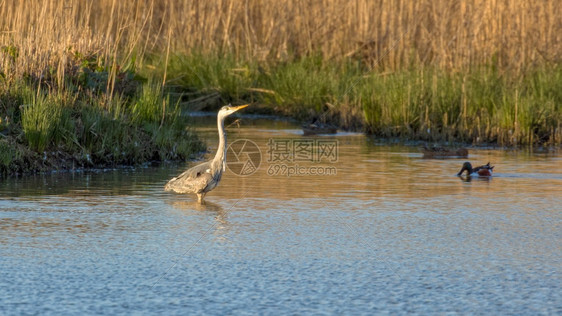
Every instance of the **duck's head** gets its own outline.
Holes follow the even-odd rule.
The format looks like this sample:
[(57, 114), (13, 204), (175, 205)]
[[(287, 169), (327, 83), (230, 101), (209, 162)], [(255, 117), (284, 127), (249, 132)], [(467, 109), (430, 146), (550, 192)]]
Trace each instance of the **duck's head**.
[(472, 173), (473, 168), (470, 162), (465, 162), (462, 167), (460, 171), (459, 171), (457, 175), (460, 176), (466, 170), (468, 174)]

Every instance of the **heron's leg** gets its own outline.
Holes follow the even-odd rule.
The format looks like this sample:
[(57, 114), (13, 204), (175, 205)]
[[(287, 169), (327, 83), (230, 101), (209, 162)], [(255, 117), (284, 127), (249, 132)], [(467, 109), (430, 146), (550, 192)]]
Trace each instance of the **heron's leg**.
[(204, 202), (203, 200), (206, 193), (197, 193), (198, 201), (198, 203), (203, 204)]

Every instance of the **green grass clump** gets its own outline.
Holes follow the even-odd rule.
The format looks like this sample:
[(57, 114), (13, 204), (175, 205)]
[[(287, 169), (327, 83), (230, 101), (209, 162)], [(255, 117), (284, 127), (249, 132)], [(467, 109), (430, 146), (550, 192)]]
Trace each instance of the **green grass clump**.
[(9, 167), (11, 163), (15, 160), (16, 152), (9, 142), (8, 141), (4, 139), (0, 139), (0, 169), (5, 170)]
[(47, 146), (52, 145), (56, 146), (69, 138), (73, 137), (74, 128), (70, 119), (70, 112), (65, 103), (65, 96), (56, 93), (52, 94), (47, 94), (42, 91), (33, 92), (28, 88), (24, 88), (23, 95), (24, 104), (21, 105), (21, 122), (24, 134), (30, 148), (38, 152), (44, 151)]
[(304, 119), (312, 113), (317, 112), (322, 112), (325, 104), (338, 104), (338, 96), (342, 93), (348, 82), (347, 80), (352, 80), (353, 72), (344, 65), (326, 62), (322, 60), (320, 56), (317, 56), (280, 64), (270, 68), (267, 72), (262, 73), (258, 85), (272, 92), (260, 95), (260, 99), (267, 103), (275, 105), (282, 112), (296, 116)]
[[(170, 85), (178, 85), (182, 87), (187, 87), (198, 93), (205, 94), (218, 92), (224, 100), (229, 101), (243, 99), (248, 97), (250, 93), (247, 89), (252, 86), (256, 78), (258, 72), (256, 64), (248, 61), (238, 61), (233, 54), (222, 55), (216, 54), (204, 54), (196, 52), (188, 55), (176, 55), (171, 57), (168, 64), (168, 76)], [(165, 69), (164, 64), (161, 64), (157, 69)]]
[(164, 96), (161, 85), (153, 82), (149, 82), (142, 86), (142, 91), (137, 98), (132, 101), (132, 121), (143, 126), (143, 128), (156, 146), (152, 153), (155, 158), (161, 160), (184, 158), (188, 156), (195, 151), (201, 150), (201, 144), (197, 141), (195, 141), (194, 134), (187, 128), (188, 124), (186, 118), (181, 115), (181, 109), (179, 105), (179, 100), (173, 104), (169, 95)]
[(169, 103), (169, 98), (164, 99), (161, 88), (161, 85), (150, 82), (143, 86), (139, 95), (132, 103), (131, 111), (132, 117), (132, 121), (138, 123), (152, 123), (156, 122), (160, 123), (166, 115), (166, 109), (165, 105)]

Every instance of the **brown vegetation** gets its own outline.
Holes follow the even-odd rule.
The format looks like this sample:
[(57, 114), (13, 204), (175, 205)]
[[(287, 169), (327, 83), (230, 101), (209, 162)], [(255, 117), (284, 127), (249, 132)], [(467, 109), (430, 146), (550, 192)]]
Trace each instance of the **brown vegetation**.
[[(116, 56), (119, 49), (121, 57), (127, 59), (134, 50), (139, 54), (157, 47), (163, 49), (170, 43), (173, 51), (197, 49), (208, 51), (221, 50), (259, 59), (281, 59), (320, 52), (326, 58), (337, 58), (355, 55), (378, 67), (389, 69), (421, 64), (461, 70), (472, 65), (492, 63), (502, 68), (520, 70), (538, 64), (560, 61), (562, 49), (562, 3), (557, 0), (528, 1), (522, 0), (477, 0), (467, 1), (347, 0), (250, 0), (242, 2), (233, 0), (195, 1), (166, 0), (162, 1), (70, 0), (66, 1), (48, 0), (29, 1), (3, 0), (0, 5), (0, 46), (19, 48), (21, 71), (44, 69), (46, 63), (57, 66), (56, 70), (59, 75), (63, 72), (69, 48), (82, 52), (102, 52), (104, 57)], [(4, 69), (10, 65), (4, 55), (1, 65)]]

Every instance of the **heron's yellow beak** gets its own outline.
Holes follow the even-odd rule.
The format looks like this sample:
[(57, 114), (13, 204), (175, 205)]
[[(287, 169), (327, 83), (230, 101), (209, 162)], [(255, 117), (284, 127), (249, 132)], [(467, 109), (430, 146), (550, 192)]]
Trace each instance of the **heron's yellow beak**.
[(251, 104), (247, 104), (245, 105), (237, 106), (233, 107), (234, 111), (237, 111), (246, 107), (250, 105)]

